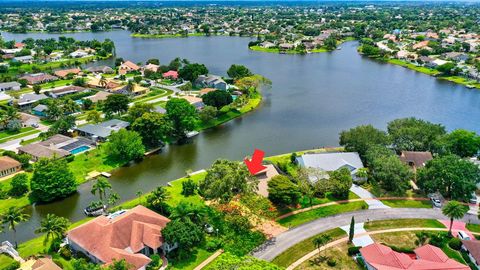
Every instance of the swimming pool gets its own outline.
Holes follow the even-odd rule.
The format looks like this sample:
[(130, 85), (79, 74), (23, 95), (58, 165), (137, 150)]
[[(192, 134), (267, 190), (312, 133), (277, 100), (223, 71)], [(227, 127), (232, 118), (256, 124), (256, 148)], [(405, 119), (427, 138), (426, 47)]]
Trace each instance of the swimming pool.
[(89, 147), (84, 145), (79, 147), (78, 147), (74, 149), (70, 150), (70, 153), (74, 155), (80, 153), (89, 149), (91, 148)]

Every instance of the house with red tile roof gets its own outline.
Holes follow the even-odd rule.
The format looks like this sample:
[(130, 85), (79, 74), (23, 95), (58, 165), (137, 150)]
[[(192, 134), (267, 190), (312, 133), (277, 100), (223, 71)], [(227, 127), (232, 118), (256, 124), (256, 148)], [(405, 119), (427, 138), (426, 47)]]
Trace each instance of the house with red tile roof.
[(54, 72), (54, 75), (61, 78), (65, 78), (70, 74), (77, 75), (81, 73), (81, 70), (77, 68), (71, 68), (73, 69), (58, 70)]
[(368, 270), (466, 270), (470, 269), (469, 267), (449, 258), (440, 248), (428, 244), (414, 250), (414, 257), (406, 254), (394, 251), (389, 247), (378, 243), (374, 243), (360, 249), (361, 258), (365, 263)]
[(171, 70), (162, 74), (163, 78), (172, 79), (177, 80), (178, 78), (178, 72), (174, 70)]
[(123, 62), (119, 67), (119, 74), (124, 75), (130, 72), (136, 71), (140, 70), (140, 67), (134, 63), (130, 61), (125, 61), (127, 62)]
[(143, 206), (139, 205), (129, 210), (123, 210), (112, 214), (108, 216), (100, 216), (84, 224), (69, 231), (67, 235), (67, 239), (70, 246), (73, 250), (83, 253), (90, 258), (93, 262), (108, 265), (115, 260), (124, 260), (136, 268), (133, 269), (144, 270), (151, 260), (148, 256), (159, 253), (166, 253), (176, 247), (164, 242), (161, 231), (171, 220)]
[(480, 241), (474, 240), (462, 240), (462, 248), (468, 255), (472, 263), (474, 263), (477, 268), (480, 268)]

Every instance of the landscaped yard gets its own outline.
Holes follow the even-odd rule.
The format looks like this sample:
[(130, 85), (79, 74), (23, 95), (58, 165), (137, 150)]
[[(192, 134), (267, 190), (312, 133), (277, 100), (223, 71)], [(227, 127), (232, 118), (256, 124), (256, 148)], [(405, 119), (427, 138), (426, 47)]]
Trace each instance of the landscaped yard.
[(393, 208), (432, 208), (432, 203), (428, 200), (382, 200), (382, 203)]
[(4, 130), (0, 131), (0, 140), (2, 140), (17, 135), (28, 132), (34, 130), (34, 128), (32, 127), (26, 127), (22, 128), (18, 131), (15, 132), (11, 131)]
[(73, 162), (68, 163), (71, 170), (75, 176), (76, 180), (80, 183), (86, 182), (85, 176), (86, 177), (88, 173), (93, 171), (104, 172), (108, 172), (122, 165), (122, 164), (110, 160), (107, 155), (103, 150), (100, 144), (99, 148), (87, 151), (76, 156)]
[(365, 223), (365, 229), (369, 231), (381, 230), (399, 228), (406, 228), (410, 227), (415, 228), (446, 228), (443, 224), (437, 220), (431, 219), (393, 219), (391, 220), (386, 220), (372, 221)]
[[(283, 267), (287, 267), (308, 253), (314, 250), (315, 246), (312, 241), (319, 235), (317, 235), (306, 239), (300, 242), (289, 248), (281, 254), (275, 258), (272, 262), (277, 265)], [(346, 232), (338, 228), (336, 228), (325, 232), (321, 235), (328, 235), (331, 237), (331, 241), (342, 238), (347, 236)]]
[(357, 201), (359, 202), (342, 203), (334, 205), (322, 207), (290, 216), (279, 220), (277, 222), (282, 225), (288, 227), (294, 227), (322, 217), (330, 216), (346, 212), (350, 212), (368, 208), (367, 205), (364, 201)]
[(0, 270), (7, 269), (9, 269), (5, 267), (7, 267), (11, 264), (14, 263), (14, 260), (9, 256), (2, 254), (0, 254)]
[[(322, 251), (316, 256), (306, 261), (295, 269), (305, 269), (303, 270), (312, 269), (324, 269), (347, 270), (357, 270), (363, 269), (360, 265), (355, 262), (353, 258), (349, 256), (347, 252), (349, 247), (347, 243), (344, 243), (328, 249), (326, 251)], [(329, 258), (335, 261), (335, 265), (330, 267), (327, 263)], [(318, 260), (319, 256), (325, 256), (328, 259)]]

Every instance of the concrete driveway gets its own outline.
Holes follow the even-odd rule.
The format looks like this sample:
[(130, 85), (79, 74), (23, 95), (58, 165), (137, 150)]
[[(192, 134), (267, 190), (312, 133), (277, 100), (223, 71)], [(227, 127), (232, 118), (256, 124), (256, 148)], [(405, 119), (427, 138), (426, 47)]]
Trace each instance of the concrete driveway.
[(389, 208), (391, 207), (384, 205), (381, 201), (372, 199), (373, 198), (375, 198), (375, 196), (367, 190), (355, 184), (354, 183), (350, 189), (350, 191), (354, 193), (358, 196), (363, 199), (368, 199), (364, 202), (367, 203), (369, 209), (384, 209)]
[[(419, 219), (436, 219), (443, 220), (448, 219), (442, 213), (440, 209), (420, 208), (391, 208), (389, 209), (375, 209), (361, 210), (318, 219), (308, 223), (303, 224), (287, 231), (269, 240), (252, 252), (253, 256), (265, 260), (270, 261), (290, 247), (308, 238), (332, 229), (350, 224), (352, 215), (358, 223), (377, 220), (402, 219), (414, 218)], [(477, 216), (466, 215), (463, 221), (479, 224), (480, 223)]]

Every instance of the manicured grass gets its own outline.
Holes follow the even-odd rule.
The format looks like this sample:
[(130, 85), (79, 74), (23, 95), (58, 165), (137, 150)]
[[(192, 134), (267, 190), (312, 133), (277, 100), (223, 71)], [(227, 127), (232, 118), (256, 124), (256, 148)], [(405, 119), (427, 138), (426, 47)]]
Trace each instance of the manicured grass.
[(446, 245), (442, 247), (442, 251), (450, 258), (460, 263), (465, 264), (466, 264), (465, 260), (463, 258), (460, 253), (460, 252), (457, 251), (452, 249), (447, 245)]
[(480, 233), (480, 225), (478, 224), (467, 224), (466, 227), (469, 231), (474, 232)]
[(460, 84), (466, 86), (468, 85), (473, 86), (478, 89), (480, 89), (480, 83), (479, 83), (474, 80), (458, 76), (441, 76), (437, 78)]
[(203, 123), (199, 124), (197, 130), (203, 130), (217, 126), (223, 123), (227, 122), (244, 114), (251, 111), (257, 107), (258, 107), (262, 99), (263, 98), (260, 97), (256, 98), (250, 98), (247, 104), (245, 105), (241, 108), (237, 110), (238, 109), (233, 109), (224, 114), (223, 114), (219, 116), (215, 119), (207, 123)]
[(5, 212), (11, 207), (22, 208), (27, 206), (31, 204), (31, 201), (30, 201), (28, 196), (23, 196), (17, 198), (13, 197), (7, 198), (9, 199), (0, 200), (0, 214), (4, 213)]
[(387, 220), (371, 221), (365, 224), (365, 229), (370, 231), (399, 228), (405, 228), (409, 227), (416, 228), (446, 228), (443, 224), (437, 220), (431, 219), (390, 219), (392, 220)]
[(40, 85), (42, 89), (47, 90), (51, 88), (58, 87), (62, 86), (71, 85), (73, 81), (72, 79), (69, 79), (65, 80), (59, 80), (45, 83)]
[(29, 131), (10, 136), (3, 139), (0, 139), (0, 143), (4, 143), (11, 140), (17, 139), (30, 135), (38, 133), (40, 133), (40, 131), (35, 129), (31, 130), (29, 130)]
[[(313, 243), (313, 239), (319, 236), (318, 234), (314, 236), (306, 239), (300, 242), (289, 248), (272, 260), (273, 263), (281, 267), (287, 267), (302, 257), (316, 248)], [(331, 237), (331, 241), (342, 238), (347, 236), (346, 232), (338, 228), (330, 230), (319, 235), (329, 235)]]
[(434, 76), (439, 74), (440, 72), (436, 70), (421, 66), (417, 66), (411, 63), (397, 59), (388, 59), (387, 62), (393, 64), (397, 65), (414, 70), (425, 74)]
[(142, 103), (159, 98), (170, 95), (174, 92), (172, 90), (156, 88), (152, 91), (144, 96), (141, 97), (136, 99), (135, 98), (133, 102), (136, 104), (139, 103)]
[(176, 261), (169, 261), (169, 265), (168, 269), (178, 269), (187, 270), (194, 269), (194, 268), (205, 260), (214, 253), (201, 248), (194, 248), (187, 259), (178, 262)]
[[(291, 212), (313, 206), (332, 202), (340, 200), (341, 199), (336, 198), (329, 193), (327, 193), (327, 195), (323, 198), (313, 198), (311, 206), (310, 203), (309, 198), (308, 198), (304, 196), (300, 199), (299, 204), (299, 208), (290, 207), (280, 208), (277, 209), (278, 215), (282, 215)], [(359, 198), (357, 195), (352, 192), (349, 192), (349, 196), (348, 199), (350, 200)]]
[(99, 148), (87, 151), (76, 156), (75, 157), (74, 161), (70, 162), (68, 165), (70, 169), (74, 175), (78, 183), (82, 183), (86, 181), (85, 177), (86, 177), (88, 173), (93, 171), (104, 172), (108, 172), (124, 164), (119, 163), (110, 160), (105, 152), (101, 147), (103, 146), (100, 144)]
[(33, 138), (28, 140), (22, 140), (20, 143), (20, 145), (27, 145), (41, 140), (41, 138), (39, 137), (35, 137), (37, 138)]
[[(348, 255), (348, 249), (349, 245), (347, 243), (343, 243), (330, 248), (325, 251), (323, 251), (319, 254), (306, 261), (294, 269), (301, 270), (320, 269), (351, 270), (362, 270), (363, 268), (353, 260), (353, 258)], [(327, 264), (329, 258), (335, 260), (336, 263), (335, 266), (330, 266)], [(318, 260), (319, 256), (325, 256), (328, 258), (327, 260)]]
[(355, 202), (345, 203), (329, 206), (322, 207), (305, 212), (294, 215), (278, 220), (278, 223), (284, 226), (289, 227), (294, 227), (314, 220), (320, 218), (334, 215), (342, 213), (355, 211), (360, 210), (367, 207), (366, 203), (362, 201), (358, 201), (360, 202)]
[(15, 260), (9, 256), (4, 254), (0, 254), (0, 270), (5, 269), (6, 269), (6, 267), (15, 262)]
[[(130, 35), (132, 36), (130, 37), (141, 38), (177, 38), (186, 37), (180, 34), (143, 34), (135, 33)], [(205, 34), (203, 33), (192, 33), (187, 35), (188, 37), (193, 36), (205, 36)]]
[(426, 200), (382, 200), (382, 204), (383, 203), (388, 206), (395, 208), (432, 208), (432, 205), (430, 201)]
[(404, 249), (413, 249), (417, 247), (416, 242), (417, 239), (416, 234), (418, 232), (410, 231), (401, 231), (399, 232), (391, 232), (379, 234), (375, 234), (371, 235), (371, 237), (374, 241), (378, 243), (382, 243)]
[(0, 132), (0, 139), (3, 139), (8, 138), (12, 136), (19, 135), (22, 133), (23, 133), (34, 130), (34, 128), (32, 127), (25, 127), (23, 128), (22, 128), (18, 131), (14, 132), (5, 130), (1, 131)]

